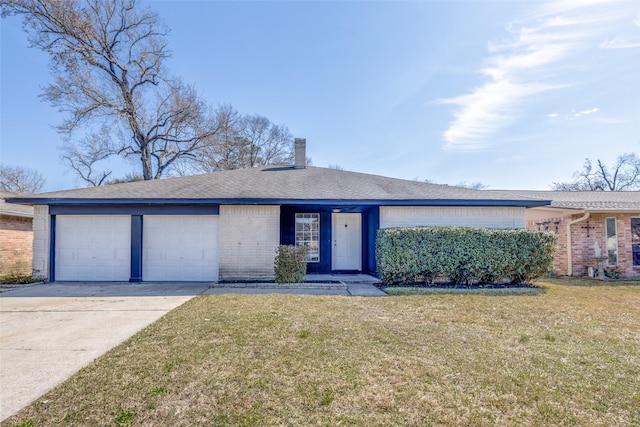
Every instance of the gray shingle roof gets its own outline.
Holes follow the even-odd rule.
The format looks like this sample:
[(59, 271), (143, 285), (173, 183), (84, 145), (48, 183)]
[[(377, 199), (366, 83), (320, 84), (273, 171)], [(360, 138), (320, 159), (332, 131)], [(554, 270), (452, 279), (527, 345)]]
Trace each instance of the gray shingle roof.
[(396, 201), (426, 200), (437, 201), (474, 201), (476, 205), (489, 201), (488, 205), (495, 204), (507, 205), (515, 200), (515, 205), (529, 204), (534, 205), (547, 204), (534, 197), (469, 189), (332, 169), (313, 167), (298, 169), (288, 166), (266, 166), (255, 168), (216, 172), (208, 174), (129, 183), (37, 194), (27, 198), (18, 199), (14, 201), (46, 204), (72, 201), (80, 199), (113, 203), (119, 201), (163, 202), (195, 200), (219, 203), (238, 201), (257, 203), (270, 201), (276, 203), (300, 201), (348, 201), (357, 202), (382, 200), (391, 202)]
[(527, 191), (505, 190), (495, 190), (492, 192), (520, 196), (552, 200), (551, 206), (556, 208), (595, 211), (623, 211), (640, 212), (640, 192), (636, 191), (620, 191), (616, 192), (606, 191)]
[(8, 216), (22, 217), (33, 218), (33, 207), (29, 206), (5, 203), (5, 199), (13, 197), (29, 197), (29, 194), (12, 192), (0, 190), (0, 214)]

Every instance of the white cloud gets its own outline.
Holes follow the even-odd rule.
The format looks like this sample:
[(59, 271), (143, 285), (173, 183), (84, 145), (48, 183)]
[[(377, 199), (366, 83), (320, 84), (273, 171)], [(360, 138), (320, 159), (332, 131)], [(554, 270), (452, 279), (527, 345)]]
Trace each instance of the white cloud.
[(600, 110), (597, 108), (592, 108), (592, 109), (580, 111), (580, 112), (574, 114), (574, 117), (578, 117), (592, 114), (597, 112)]
[(621, 38), (617, 38), (608, 39), (600, 43), (599, 47), (603, 49), (619, 49), (636, 48), (640, 48), (640, 40), (626, 40)]
[(513, 101), (551, 88), (536, 84), (512, 83), (507, 80), (501, 79), (485, 85), (476, 89), (471, 94), (441, 101), (445, 103), (457, 105), (462, 109), (455, 112), (455, 124), (444, 133), (444, 137), (447, 142), (446, 149), (474, 150), (484, 149), (488, 144), (483, 141), (484, 137), (499, 128), (508, 124), (512, 121), (517, 108)]
[[(508, 36), (505, 40), (489, 42), (486, 63), (479, 71), (486, 79), (485, 83), (463, 95), (442, 100), (439, 102), (455, 105), (454, 117), (443, 134), (446, 150), (472, 151), (486, 149), (497, 132), (519, 119), (530, 97), (573, 84), (563, 78), (561, 73), (586, 51), (595, 48), (601, 39), (613, 40), (606, 47), (631, 47), (628, 42), (610, 37), (620, 22), (629, 22), (628, 3), (617, 3), (626, 7), (615, 7), (607, 1), (576, 0), (572, 1), (553, 1), (543, 5), (523, 19), (506, 25)], [(596, 113), (596, 108), (578, 113), (575, 117)], [(556, 112), (546, 117), (559, 117)]]
[(555, 118), (559, 117), (559, 114), (557, 113), (550, 113), (545, 115), (547, 116), (545, 117), (551, 118)]

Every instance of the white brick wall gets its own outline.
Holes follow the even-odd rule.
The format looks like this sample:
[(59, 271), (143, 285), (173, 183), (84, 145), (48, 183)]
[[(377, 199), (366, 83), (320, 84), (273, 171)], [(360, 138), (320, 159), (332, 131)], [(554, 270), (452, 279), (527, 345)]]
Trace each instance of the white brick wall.
[(228, 280), (245, 278), (249, 277), (270, 279), (274, 278), (274, 264), (275, 252), (280, 240), (280, 206), (230, 205), (221, 205), (219, 220), (219, 274), (221, 280)]
[(461, 226), (487, 228), (496, 228), (509, 229), (526, 227), (525, 212), (525, 207), (412, 207), (380, 207), (380, 228), (423, 226)]
[(50, 231), (50, 224), (49, 207), (46, 205), (36, 205), (34, 208), (33, 231), (33, 276), (44, 277), (47, 281), (49, 278), (49, 265)]

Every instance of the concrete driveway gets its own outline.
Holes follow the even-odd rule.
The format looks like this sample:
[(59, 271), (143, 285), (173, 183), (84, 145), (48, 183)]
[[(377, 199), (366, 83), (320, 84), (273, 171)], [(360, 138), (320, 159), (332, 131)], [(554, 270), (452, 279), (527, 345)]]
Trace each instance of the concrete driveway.
[(145, 283), (141, 284), (122, 283), (97, 284), (93, 283), (55, 283), (5, 290), (0, 293), (0, 421), (5, 419), (63, 381), (96, 358), (153, 322), (166, 313), (208, 289), (208, 284), (198, 283)]

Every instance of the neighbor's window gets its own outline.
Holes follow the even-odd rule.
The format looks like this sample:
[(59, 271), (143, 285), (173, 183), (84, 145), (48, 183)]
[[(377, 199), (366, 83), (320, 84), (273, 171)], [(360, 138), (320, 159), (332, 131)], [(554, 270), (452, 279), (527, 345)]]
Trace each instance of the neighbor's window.
[(319, 262), (320, 255), (319, 250), (320, 222), (320, 213), (295, 213), (295, 242), (296, 246), (304, 246), (308, 248), (307, 262)]
[(618, 242), (617, 237), (616, 218), (611, 218), (606, 218), (606, 240), (607, 262), (608, 265), (617, 265), (618, 261)]
[(640, 267), (640, 218), (631, 218), (631, 230), (632, 250), (633, 266), (637, 266)]

